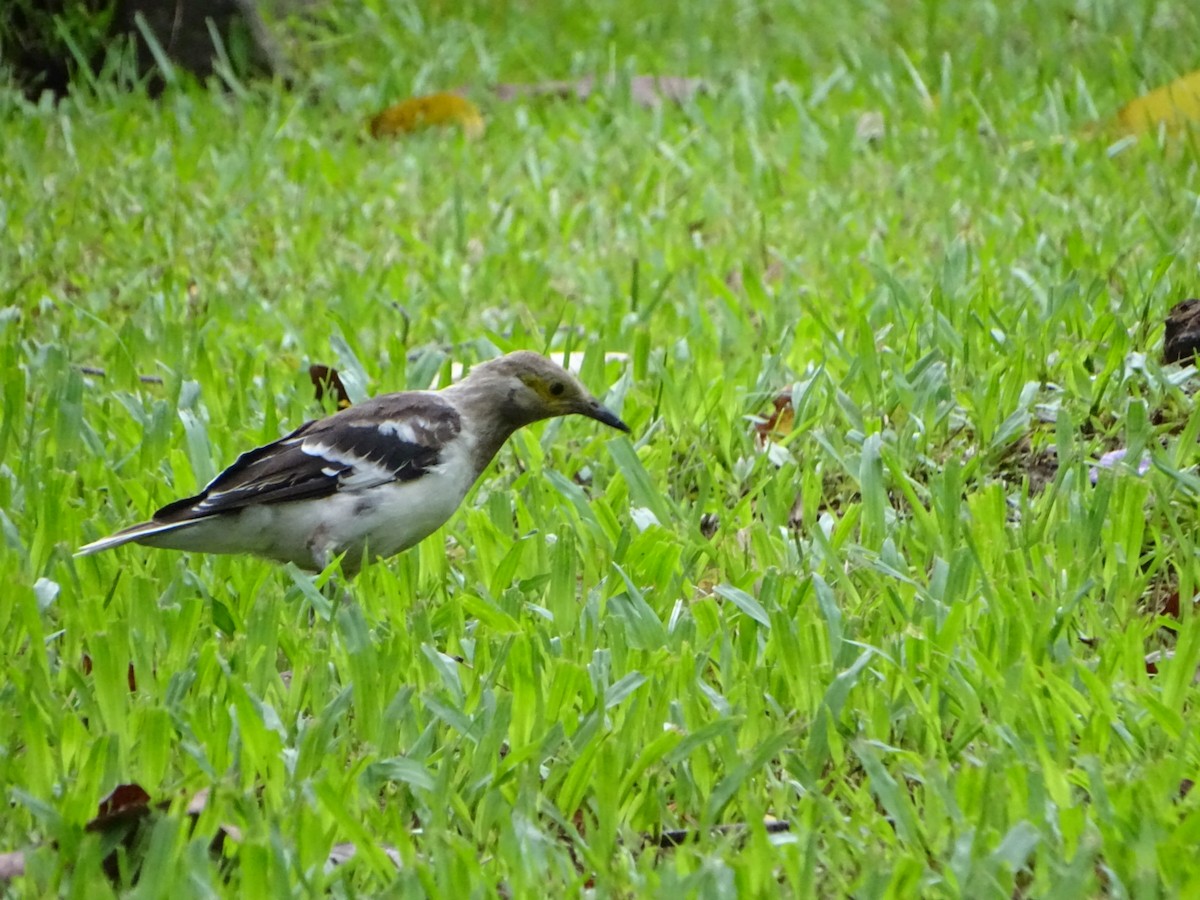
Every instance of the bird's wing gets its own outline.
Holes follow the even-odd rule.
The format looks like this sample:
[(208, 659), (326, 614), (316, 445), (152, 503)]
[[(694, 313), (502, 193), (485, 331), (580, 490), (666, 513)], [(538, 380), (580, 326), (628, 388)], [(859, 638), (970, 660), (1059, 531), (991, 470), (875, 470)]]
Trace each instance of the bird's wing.
[(416, 480), (440, 462), (444, 448), (459, 435), (463, 423), (452, 404), (432, 393), (409, 392), (381, 396), (342, 411), (326, 419), (309, 422), (279, 440), (242, 454), (198, 495), (169, 504), (156, 512), (153, 521), (166, 523), (201, 518), (242, 509), (247, 506), (323, 497), (339, 491), (359, 491), (390, 482)]

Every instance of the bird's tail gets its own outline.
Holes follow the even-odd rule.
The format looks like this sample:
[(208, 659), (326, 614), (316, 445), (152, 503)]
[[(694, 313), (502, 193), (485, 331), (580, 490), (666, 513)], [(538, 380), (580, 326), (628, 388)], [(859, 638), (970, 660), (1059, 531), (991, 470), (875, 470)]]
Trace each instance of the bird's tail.
[(191, 525), (196, 524), (192, 519), (174, 522), (147, 521), (121, 530), (109, 536), (87, 544), (77, 550), (74, 555), (78, 557), (88, 556), (109, 549), (133, 542), (140, 542), (152, 536), (169, 532)]

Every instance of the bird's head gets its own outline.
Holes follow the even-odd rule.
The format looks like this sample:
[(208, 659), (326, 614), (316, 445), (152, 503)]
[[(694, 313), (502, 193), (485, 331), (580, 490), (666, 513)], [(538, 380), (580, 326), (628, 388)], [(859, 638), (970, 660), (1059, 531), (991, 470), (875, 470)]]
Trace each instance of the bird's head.
[(574, 414), (583, 415), (622, 431), (629, 432), (629, 428), (619, 417), (596, 400), (573, 374), (549, 359), (531, 351), (518, 351), (476, 366), (467, 379), (469, 384), (494, 388), (509, 420), (525, 424), (549, 418)]

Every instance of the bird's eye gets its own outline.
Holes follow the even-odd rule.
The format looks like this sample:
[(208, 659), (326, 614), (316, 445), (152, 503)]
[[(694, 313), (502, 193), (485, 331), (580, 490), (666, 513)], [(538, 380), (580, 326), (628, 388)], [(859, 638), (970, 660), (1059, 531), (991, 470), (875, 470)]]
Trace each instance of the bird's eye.
[(554, 382), (549, 389), (551, 394), (555, 396), (560, 396), (564, 391), (565, 387), (562, 382)]

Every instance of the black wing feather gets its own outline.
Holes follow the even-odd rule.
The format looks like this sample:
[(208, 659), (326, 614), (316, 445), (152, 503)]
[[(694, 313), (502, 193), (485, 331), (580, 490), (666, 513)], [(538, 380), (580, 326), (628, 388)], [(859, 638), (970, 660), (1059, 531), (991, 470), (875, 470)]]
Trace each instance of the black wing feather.
[(157, 511), (153, 520), (163, 522), (183, 521), (231, 512), (253, 505), (319, 498), (343, 490), (362, 490), (392, 481), (410, 481), (419, 478), (439, 463), (444, 447), (461, 432), (461, 419), (452, 405), (434, 394), (405, 393), (380, 396), (321, 420), (308, 422), (279, 440), (241, 454), (234, 463), (215, 478), (200, 494), (168, 504)]

